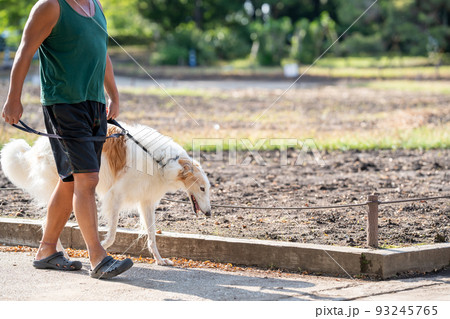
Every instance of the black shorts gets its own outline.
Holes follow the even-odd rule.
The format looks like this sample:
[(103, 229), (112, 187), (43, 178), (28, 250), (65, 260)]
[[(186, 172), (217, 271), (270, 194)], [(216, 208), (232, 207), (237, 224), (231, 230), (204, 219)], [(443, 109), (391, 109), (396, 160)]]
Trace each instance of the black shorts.
[[(43, 106), (44, 119), (46, 128), (48, 133), (55, 134), (64, 137), (79, 137), (106, 136), (107, 130), (107, 125), (106, 108), (104, 104), (92, 101), (88, 101), (75, 104), (57, 104), (49, 106)], [(102, 147), (104, 142), (92, 141), (83, 142), (74, 140), (65, 139), (65, 140), (50, 138), (50, 142), (59, 175), (64, 182), (68, 182), (73, 181), (73, 173), (80, 173), (99, 172), (101, 160)]]

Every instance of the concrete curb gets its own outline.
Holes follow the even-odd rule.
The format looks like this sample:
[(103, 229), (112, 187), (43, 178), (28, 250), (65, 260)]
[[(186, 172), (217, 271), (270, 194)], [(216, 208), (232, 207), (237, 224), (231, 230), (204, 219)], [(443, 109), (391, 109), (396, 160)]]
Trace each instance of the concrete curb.
[[(198, 260), (207, 260), (251, 266), (271, 267), (295, 270), (304, 270), (318, 273), (338, 275), (357, 275), (361, 274), (374, 275), (384, 279), (392, 277), (400, 273), (411, 271), (427, 272), (440, 269), (450, 265), (450, 243), (437, 244), (394, 249), (372, 249), (293, 243), (274, 241), (241, 239), (164, 232), (157, 236), (158, 249), (163, 257), (181, 257)], [(8, 245), (24, 245), (37, 247), (41, 238), (41, 223), (35, 220), (0, 218), (0, 243)], [(146, 237), (139, 232), (118, 228), (115, 244), (107, 250), (111, 252), (145, 257), (150, 256), (147, 246)], [(76, 249), (86, 249), (80, 230), (76, 224), (68, 223), (64, 229), (61, 238), (64, 247), (70, 247)], [(105, 235), (105, 229), (100, 229), (101, 236)]]

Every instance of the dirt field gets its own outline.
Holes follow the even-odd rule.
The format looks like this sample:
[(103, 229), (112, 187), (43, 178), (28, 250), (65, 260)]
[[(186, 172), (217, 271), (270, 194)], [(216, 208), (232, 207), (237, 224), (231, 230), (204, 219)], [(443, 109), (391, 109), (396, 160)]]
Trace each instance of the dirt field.
[[(421, 196), (433, 196), (450, 193), (450, 178), (448, 163), (450, 152), (446, 151), (405, 151), (351, 152), (323, 154), (323, 158), (327, 165), (323, 167), (311, 163), (305, 166), (282, 166), (278, 164), (276, 151), (262, 153), (267, 165), (261, 166), (254, 163), (244, 167), (226, 165), (222, 162), (204, 160), (204, 165), (212, 185), (212, 202), (222, 204), (239, 204), (255, 206), (314, 206), (365, 202), (367, 194), (378, 193), (383, 200)], [(157, 228), (161, 230), (242, 238), (270, 239), (299, 242), (359, 246), (365, 246), (366, 207), (307, 211), (294, 211), (246, 210), (215, 208), (211, 218), (194, 215), (189, 205), (162, 202), (157, 212)], [(400, 246), (412, 244), (448, 241), (450, 234), (450, 210), (448, 200), (408, 203), (380, 207), (380, 243), (385, 246)], [(28, 196), (20, 191), (1, 190), (0, 215), (4, 216), (34, 218), (43, 211), (36, 207)], [(138, 216), (133, 212), (123, 216), (120, 221), (121, 226), (137, 227)], [(0, 187), (12, 187), (1, 172)], [(174, 199), (185, 199), (181, 193), (166, 197)], [(290, 159), (295, 158), (297, 153), (289, 152)]]
[[(193, 138), (264, 138), (275, 137), (303, 139), (311, 138), (325, 145), (352, 137), (375, 141), (392, 137), (407, 144), (410, 137), (424, 140), (448, 136), (450, 117), (450, 94), (428, 91), (382, 90), (350, 85), (339, 85), (296, 89), (284, 95), (279, 102), (258, 118), (283, 91), (246, 89), (224, 92), (217, 90), (172, 92), (176, 103), (167, 96), (130, 89), (122, 91), (122, 107), (121, 120), (149, 125), (170, 136), (184, 146)], [(221, 161), (210, 153), (202, 153), (202, 164), (212, 184), (212, 203), (260, 206), (315, 206), (364, 202), (369, 194), (378, 193), (381, 200), (450, 194), (450, 148), (432, 150), (419, 150), (321, 151), (320, 155), (324, 162), (320, 166), (309, 153), (302, 165), (294, 164), (301, 154), (300, 150), (288, 149), (288, 165), (281, 165), (283, 158), (279, 151), (259, 151), (265, 165), (256, 162), (258, 158), (246, 152), (239, 152), (235, 165), (229, 165), (227, 151)], [(188, 205), (162, 202), (157, 212), (157, 228), (161, 230), (242, 238), (268, 239), (321, 244), (359, 246), (365, 246), (366, 207), (308, 211), (280, 211), (214, 208), (213, 217), (195, 216)], [(380, 206), (380, 244), (386, 247), (448, 241), (450, 236), (450, 206), (448, 200), (429, 201)], [(0, 216), (35, 218), (44, 210), (34, 205), (29, 196), (18, 190), (1, 190), (12, 186), (0, 171)], [(25, 120), (34, 127), (42, 128), (37, 88), (28, 86), (24, 96)], [(134, 211), (121, 217), (120, 224), (127, 227), (137, 227), (138, 218)], [(424, 136), (408, 135), (404, 132), (424, 130)], [(185, 199), (181, 193), (166, 196), (173, 199)], [(9, 128), (3, 126), (1, 134), (14, 134)], [(6, 88), (4, 84), (0, 89), (2, 97)]]

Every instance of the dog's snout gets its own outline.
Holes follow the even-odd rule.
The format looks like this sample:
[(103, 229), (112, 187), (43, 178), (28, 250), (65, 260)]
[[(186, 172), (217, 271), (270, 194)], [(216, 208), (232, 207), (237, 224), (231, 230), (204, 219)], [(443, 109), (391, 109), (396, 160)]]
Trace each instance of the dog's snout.
[(204, 216), (210, 217), (211, 215), (211, 211), (209, 210), (207, 212), (206, 210), (204, 214), (206, 215)]

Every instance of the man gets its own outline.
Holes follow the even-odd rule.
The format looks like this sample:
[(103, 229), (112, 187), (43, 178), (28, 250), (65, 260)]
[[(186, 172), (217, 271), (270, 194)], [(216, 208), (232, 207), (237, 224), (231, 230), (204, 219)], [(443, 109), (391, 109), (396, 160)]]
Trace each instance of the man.
[[(67, 137), (106, 136), (106, 120), (117, 118), (119, 111), (119, 96), (114, 77), (111, 61), (107, 53), (107, 43), (106, 22), (100, 3), (95, 0), (40, 0), (33, 7), (25, 27), (22, 39), (13, 64), (9, 92), (1, 114), (7, 123), (16, 124), (22, 116), (23, 108), (20, 100), (24, 81), (34, 54), (39, 49), (41, 82), (41, 99), (47, 131)], [(108, 256), (99, 241), (95, 193), (100, 165), (100, 158), (103, 142), (49, 139), (51, 144), (60, 179), (48, 204), (46, 225), (40, 245), (33, 264), (36, 268), (47, 268), (63, 270), (77, 270), (81, 268), (81, 262), (67, 260), (61, 252), (56, 252), (56, 243), (72, 211), (74, 211), (88, 250), (91, 267), (91, 276), (95, 278), (111, 278), (129, 269), (133, 264), (130, 259), (119, 261)], [(105, 103), (104, 88), (109, 96), (107, 109)]]

